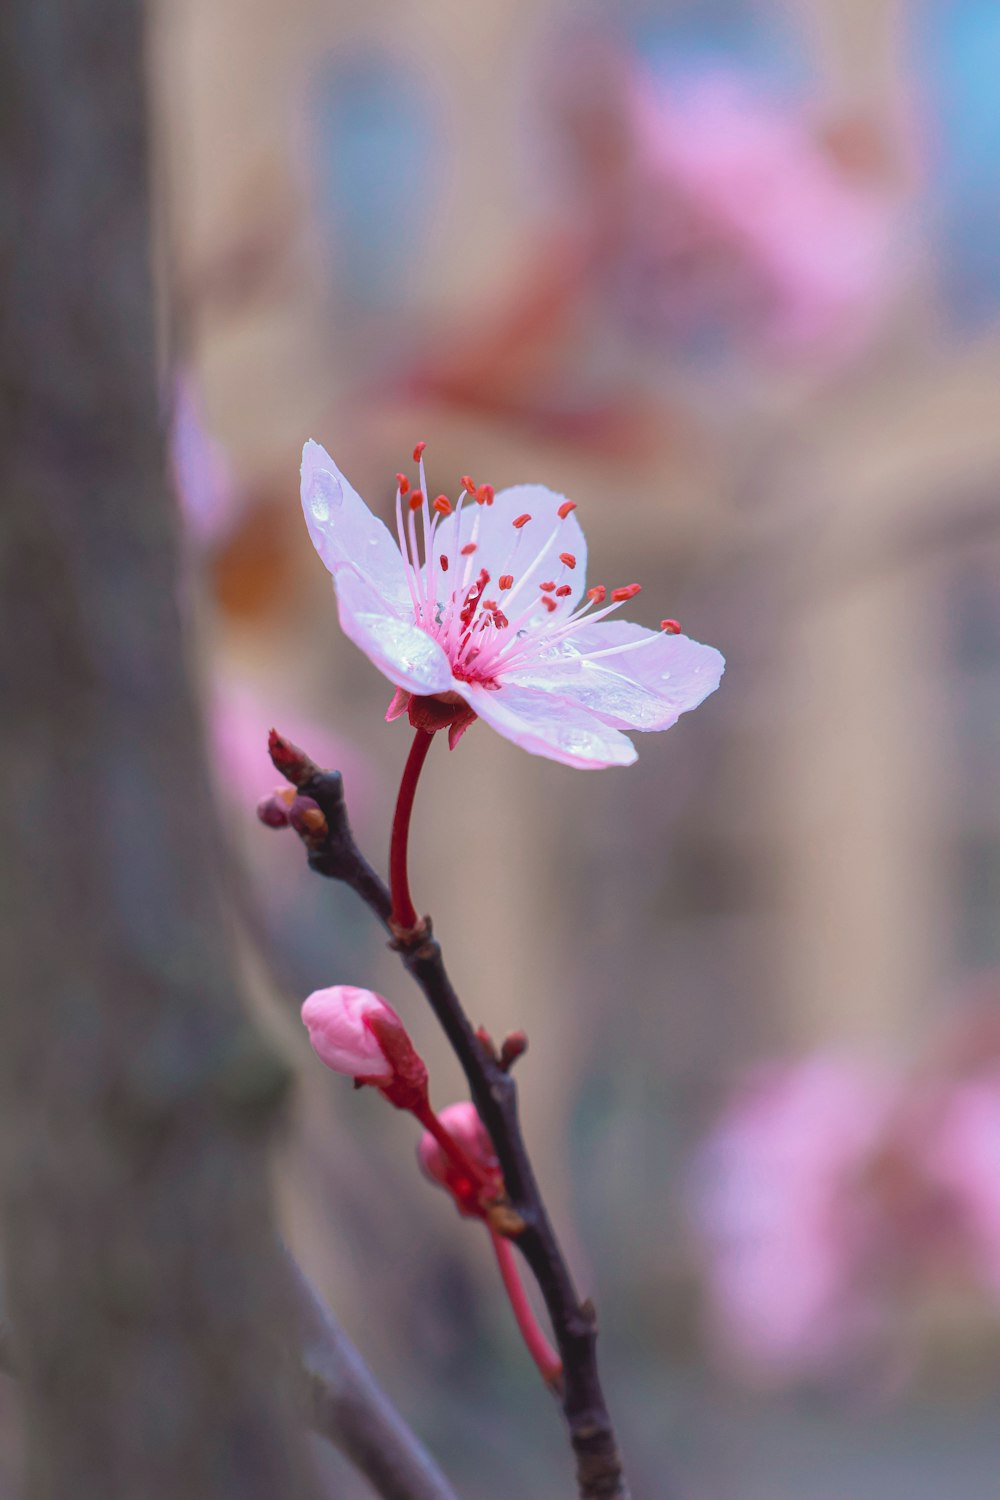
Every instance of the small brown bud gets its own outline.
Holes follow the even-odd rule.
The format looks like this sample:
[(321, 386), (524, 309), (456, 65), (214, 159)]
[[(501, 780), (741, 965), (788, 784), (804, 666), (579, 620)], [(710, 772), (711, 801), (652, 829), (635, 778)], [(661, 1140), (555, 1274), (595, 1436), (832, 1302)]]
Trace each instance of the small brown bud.
[(321, 844), (328, 837), (329, 829), (325, 815), (319, 806), (312, 798), (299, 795), (294, 798), (289, 811), (289, 823), (309, 846)]
[(500, 1054), (500, 1064), (505, 1071), (509, 1071), (518, 1058), (524, 1054), (528, 1047), (528, 1038), (524, 1030), (518, 1030), (509, 1034), (502, 1043)]

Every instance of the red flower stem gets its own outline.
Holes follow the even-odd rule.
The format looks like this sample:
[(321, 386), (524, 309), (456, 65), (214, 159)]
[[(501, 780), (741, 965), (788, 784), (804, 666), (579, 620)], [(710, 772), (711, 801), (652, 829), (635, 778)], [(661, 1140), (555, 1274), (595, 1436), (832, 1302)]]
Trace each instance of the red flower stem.
[(412, 1110), (415, 1117), (435, 1139), (456, 1167), (473, 1183), (484, 1185), (491, 1181), (488, 1176), (467, 1154), (442, 1123), (430, 1105)]
[(510, 1241), (490, 1227), (490, 1234), (502, 1278), (519, 1329), (530, 1354), (547, 1385), (553, 1385), (562, 1375), (562, 1364), (539, 1325), (532, 1310), (519, 1274), (514, 1251)]
[(417, 728), (402, 776), (392, 826), (389, 864), (392, 905), (391, 920), (396, 927), (408, 932), (416, 927), (418, 919), (409, 890), (407, 860), (409, 826), (417, 783), (433, 737), (433, 733)]

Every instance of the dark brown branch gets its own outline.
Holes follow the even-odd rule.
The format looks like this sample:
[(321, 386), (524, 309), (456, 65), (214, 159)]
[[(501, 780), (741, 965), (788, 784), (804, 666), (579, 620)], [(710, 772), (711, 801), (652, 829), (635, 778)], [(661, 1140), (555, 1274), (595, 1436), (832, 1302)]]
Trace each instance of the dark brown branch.
[[(473, 1100), (490, 1135), (504, 1174), (515, 1240), (536, 1279), (546, 1305), (564, 1368), (561, 1401), (577, 1463), (578, 1491), (583, 1500), (629, 1500), (615, 1432), (602, 1391), (596, 1361), (597, 1322), (592, 1302), (580, 1300), (536, 1181), (519, 1124), (516, 1083), (490, 1045), (477, 1036), (448, 977), (440, 947), (427, 922), (405, 939), (393, 932), (393, 945), (429, 1002), (462, 1067)], [(295, 747), (273, 734), (271, 749), (275, 766), (299, 791), (290, 809), (290, 820), (305, 844), (311, 869), (350, 885), (391, 933), (389, 891), (357, 848), (349, 825), (341, 775), (321, 770)]]

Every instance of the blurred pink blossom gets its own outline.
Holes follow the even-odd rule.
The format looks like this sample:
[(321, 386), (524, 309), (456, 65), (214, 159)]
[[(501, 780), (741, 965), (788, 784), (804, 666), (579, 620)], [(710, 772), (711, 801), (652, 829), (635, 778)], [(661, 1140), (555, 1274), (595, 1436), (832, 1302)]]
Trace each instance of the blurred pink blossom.
[(705, 319), (740, 324), (776, 353), (817, 352), (833, 358), (852, 353), (869, 335), (892, 287), (898, 200), (884, 180), (844, 164), (821, 137), (804, 109), (766, 97), (745, 78), (719, 72), (667, 86), (635, 73), (628, 105), (637, 153), (637, 192), (632, 194), (633, 242), (650, 261), (639, 288), (650, 298), (650, 314), (683, 328)]
[(893, 1333), (910, 1302), (942, 1281), (962, 1284), (1000, 1304), (1000, 1073), (976, 1078), (882, 1073), (850, 1058), (819, 1056), (757, 1072), (730, 1104), (698, 1153), (694, 1166), (696, 1229), (705, 1253), (705, 1285), (710, 1336), (723, 1360), (745, 1378), (780, 1384), (895, 1366)]
[(233, 525), (238, 512), (238, 495), (223, 449), (207, 432), (193, 381), (189, 375), (181, 375), (176, 381), (170, 439), (170, 456), (176, 491), (186, 529), (197, 547), (209, 548), (221, 540)]
[(221, 795), (251, 816), (258, 801), (273, 790), (274, 770), (268, 751), (268, 732), (275, 725), (322, 767), (342, 771), (350, 800), (352, 817), (363, 826), (372, 801), (372, 776), (362, 756), (352, 744), (294, 708), (286, 711), (263, 686), (229, 671), (218, 676), (212, 687), (209, 704), (209, 741), (214, 774)]

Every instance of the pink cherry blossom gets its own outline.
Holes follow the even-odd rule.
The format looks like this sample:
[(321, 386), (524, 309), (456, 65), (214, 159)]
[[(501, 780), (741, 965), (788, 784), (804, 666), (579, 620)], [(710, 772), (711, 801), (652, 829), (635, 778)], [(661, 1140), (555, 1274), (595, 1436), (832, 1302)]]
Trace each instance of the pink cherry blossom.
[[(439, 1113), (438, 1120), (471, 1163), (495, 1183), (497, 1194), (502, 1190), (502, 1177), (492, 1143), (474, 1105), (466, 1100), (448, 1106)], [(468, 1174), (462, 1172), (440, 1143), (429, 1131), (425, 1131), (418, 1146), (418, 1163), (427, 1177), (450, 1192), (461, 1214), (468, 1217), (482, 1217), (483, 1185), (472, 1180)]]
[(322, 448), (311, 440), (304, 445), (301, 498), (311, 539), (334, 580), (342, 629), (398, 689), (387, 718), (409, 710), (411, 721), (429, 729), (449, 726), (452, 746), (476, 716), (528, 751), (583, 769), (632, 764), (637, 752), (622, 730), (665, 730), (717, 688), (725, 664), (719, 652), (676, 633), (672, 620), (659, 632), (609, 618), (640, 586), (585, 588), (586, 542), (570, 501), (540, 485), (524, 484), (496, 493), (465, 478), (457, 502), (428, 496), (419, 444), (420, 488), (414, 491), (400, 474), (396, 499), (396, 540), (370, 510)]

